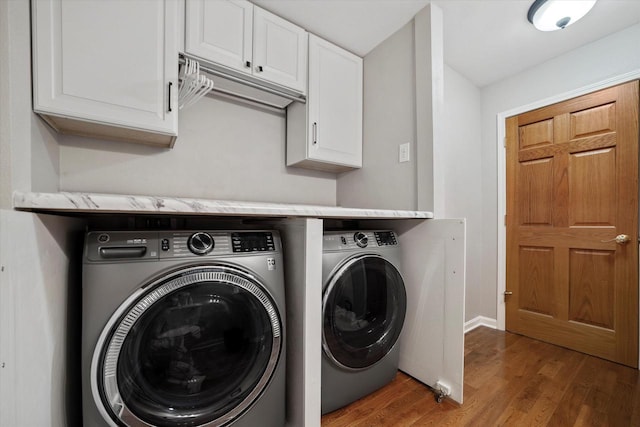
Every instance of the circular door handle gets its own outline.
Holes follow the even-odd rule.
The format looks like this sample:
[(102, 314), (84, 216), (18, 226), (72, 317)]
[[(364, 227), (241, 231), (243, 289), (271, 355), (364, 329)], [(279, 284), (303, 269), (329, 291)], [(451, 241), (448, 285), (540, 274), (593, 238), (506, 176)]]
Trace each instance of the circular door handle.
[(511, 295), (514, 293), (511, 291), (504, 291), (504, 295), (507, 296)]

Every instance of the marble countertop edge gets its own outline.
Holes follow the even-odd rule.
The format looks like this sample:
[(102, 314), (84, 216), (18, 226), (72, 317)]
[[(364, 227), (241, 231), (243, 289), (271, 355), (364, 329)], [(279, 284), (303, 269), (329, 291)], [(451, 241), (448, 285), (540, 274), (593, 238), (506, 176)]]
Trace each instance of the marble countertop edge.
[(354, 208), (333, 206), (262, 202), (252, 202), (193, 198), (127, 195), (74, 192), (65, 192), (51, 193), (14, 191), (13, 196), (13, 208), (19, 210), (46, 213), (77, 213), (96, 214), (100, 213), (121, 214), (164, 214), (187, 215), (236, 216), (294, 217), (384, 219), (433, 219), (433, 213), (426, 211)]

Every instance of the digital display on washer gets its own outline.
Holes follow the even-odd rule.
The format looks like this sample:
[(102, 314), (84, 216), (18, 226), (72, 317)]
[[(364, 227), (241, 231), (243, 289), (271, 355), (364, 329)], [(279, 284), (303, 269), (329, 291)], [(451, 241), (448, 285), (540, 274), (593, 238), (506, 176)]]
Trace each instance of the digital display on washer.
[(378, 246), (395, 245), (397, 245), (397, 241), (395, 235), (395, 233), (391, 231), (387, 231), (383, 232), (374, 232), (375, 236)]
[(244, 252), (267, 251), (274, 251), (275, 249), (272, 233), (264, 232), (244, 232), (240, 233), (231, 233), (233, 252)]

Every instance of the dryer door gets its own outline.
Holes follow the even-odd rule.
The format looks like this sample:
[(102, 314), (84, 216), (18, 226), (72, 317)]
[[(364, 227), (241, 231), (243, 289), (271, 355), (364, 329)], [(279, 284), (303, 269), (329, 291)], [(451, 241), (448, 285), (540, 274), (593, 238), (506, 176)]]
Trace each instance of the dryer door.
[(102, 412), (120, 425), (141, 426), (217, 426), (227, 424), (251, 406), (268, 384), (278, 362), (282, 348), (280, 316), (273, 301), (263, 286), (251, 275), (233, 267), (192, 267), (175, 273), (151, 285), (116, 314), (100, 339), (92, 363), (92, 387), (96, 402), (102, 402)]
[(326, 355), (337, 365), (347, 369), (356, 370), (366, 368), (376, 363), (388, 353), (396, 343), (402, 329), (406, 310), (406, 294), (403, 280), (397, 269), (380, 255), (368, 254), (357, 256), (346, 261), (330, 279), (323, 296), (323, 347)]

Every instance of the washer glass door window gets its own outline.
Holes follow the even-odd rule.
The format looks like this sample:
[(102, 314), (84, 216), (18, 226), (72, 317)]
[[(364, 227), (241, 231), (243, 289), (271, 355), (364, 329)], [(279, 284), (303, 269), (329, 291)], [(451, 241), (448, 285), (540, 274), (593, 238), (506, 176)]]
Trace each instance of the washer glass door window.
[(195, 268), (175, 275), (155, 286), (138, 300), (115, 324), (105, 345), (100, 369), (97, 373), (103, 400), (113, 416), (128, 425), (142, 423), (154, 426), (223, 425), (245, 411), (267, 385), (278, 361), (281, 349), (281, 334), (279, 317), (272, 300), (255, 279), (239, 270), (226, 267)]
[(373, 365), (386, 355), (392, 348), (399, 337), (404, 321), (406, 309), (406, 295), (403, 280), (397, 269), (388, 261), (377, 255), (360, 255), (345, 262), (331, 278), (325, 290), (323, 301), (323, 348), (328, 357), (339, 366), (349, 369), (362, 369)]

